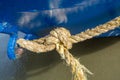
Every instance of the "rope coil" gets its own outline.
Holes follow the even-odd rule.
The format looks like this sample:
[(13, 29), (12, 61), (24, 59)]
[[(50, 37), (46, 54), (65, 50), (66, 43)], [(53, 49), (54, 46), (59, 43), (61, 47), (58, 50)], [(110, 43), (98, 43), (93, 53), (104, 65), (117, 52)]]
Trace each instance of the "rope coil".
[(71, 53), (69, 52), (70, 51), (68, 50), (72, 48), (72, 44), (75, 43), (77, 43), (83, 41), (87, 39), (94, 38), (92, 37), (97, 36), (110, 30), (116, 29), (115, 28), (120, 26), (120, 17), (118, 17), (110, 21), (105, 24), (98, 26), (97, 27), (90, 30), (91, 29), (86, 30), (85, 32), (81, 32), (81, 33), (75, 35), (71, 35), (69, 31), (67, 29), (60, 27), (61, 28), (57, 28), (51, 31), (50, 34), (42, 38), (38, 39), (36, 39), (32, 41), (21, 39), (20, 39), (16, 42), (23, 48), (25, 48), (33, 52), (34, 52), (38, 53), (52, 51), (50, 50), (56, 49), (56, 50), (60, 55), (63, 60), (67, 63), (67, 65), (71, 67), (71, 69), (73, 76), (73, 80), (87, 80), (85, 72), (90, 73), (88, 74), (93, 74), (90, 71), (81, 64), (80, 63), (77, 59), (73, 57)]

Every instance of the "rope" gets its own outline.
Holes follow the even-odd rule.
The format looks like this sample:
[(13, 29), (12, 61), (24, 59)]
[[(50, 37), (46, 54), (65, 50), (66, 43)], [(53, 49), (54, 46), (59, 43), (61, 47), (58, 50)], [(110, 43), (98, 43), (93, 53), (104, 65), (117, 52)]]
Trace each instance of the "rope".
[(31, 41), (23, 39), (20, 39), (16, 42), (23, 48), (25, 48), (33, 52), (39, 53), (44, 52), (46, 52), (56, 49), (56, 50), (60, 55), (63, 60), (67, 63), (67, 65), (71, 67), (71, 69), (73, 76), (73, 80), (87, 80), (86, 76), (86, 72), (90, 74), (93, 74), (90, 71), (81, 64), (80, 63), (77, 59), (73, 57), (71, 53), (69, 52), (70, 51), (68, 50), (72, 48), (72, 44), (75, 43), (77, 43), (83, 41), (87, 39), (94, 38), (92, 37), (97, 36), (110, 30), (116, 29), (115, 28), (120, 26), (120, 17), (118, 17), (102, 25), (100, 25), (92, 29), (89, 29), (84, 32), (78, 33), (80, 34), (72, 35), (71, 35), (69, 31), (67, 29), (60, 27), (61, 28), (57, 28), (51, 31), (50, 34), (42, 38), (33, 40), (34, 41)]

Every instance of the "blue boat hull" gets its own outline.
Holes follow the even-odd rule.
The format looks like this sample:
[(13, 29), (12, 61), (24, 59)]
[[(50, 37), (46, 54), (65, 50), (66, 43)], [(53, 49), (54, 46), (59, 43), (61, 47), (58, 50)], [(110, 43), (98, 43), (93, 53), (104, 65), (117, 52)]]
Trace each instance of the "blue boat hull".
[[(90, 29), (95, 27), (96, 26), (104, 23), (118, 16), (120, 16), (120, 0), (70, 0), (72, 1), (66, 0), (35, 0), (37, 1), (31, 0), (33, 1), (25, 0), (26, 1), (22, 0), (18, 1), (14, 0), (3, 0), (1, 1), (0, 2), (0, 33), (3, 33), (8, 34), (11, 36), (8, 44), (8, 57), (12, 59), (15, 59), (15, 55), (14, 51), (18, 35), (18, 31), (20, 31), (26, 34), (25, 39), (32, 39), (40, 37), (48, 34), (50, 30), (56, 27), (64, 27), (70, 30), (71, 34), (76, 34), (86, 30), (86, 29)], [(114, 36), (120, 36), (120, 28), (116, 28), (118, 29), (113, 30), (99, 36), (103, 37)]]

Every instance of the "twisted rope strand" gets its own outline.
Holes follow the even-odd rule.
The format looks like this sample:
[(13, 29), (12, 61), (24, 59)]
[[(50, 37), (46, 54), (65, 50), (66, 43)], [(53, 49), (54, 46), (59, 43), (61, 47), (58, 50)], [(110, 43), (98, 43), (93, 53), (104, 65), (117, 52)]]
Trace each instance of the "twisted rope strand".
[(96, 27), (90, 30), (91, 29), (89, 29), (84, 32), (78, 33), (80, 34), (72, 35), (72, 37), (70, 33), (67, 29), (63, 28), (57, 28), (51, 31), (50, 34), (42, 38), (38, 39), (36, 39), (32, 41), (21, 39), (20, 39), (16, 42), (22, 47), (34, 52), (38, 53), (52, 51), (50, 50), (56, 49), (56, 50), (60, 55), (63, 60), (67, 63), (67, 65), (71, 67), (71, 69), (73, 76), (73, 80), (87, 80), (85, 72), (90, 73), (88, 74), (93, 74), (90, 71), (81, 64), (80, 64), (78, 60), (72, 56), (72, 55), (68, 50), (72, 48), (72, 44), (75, 43), (77, 43), (83, 41), (87, 39), (94, 38), (92, 37), (97, 36), (110, 30), (115, 29), (115, 28), (120, 26), (120, 17), (118, 17), (102, 25)]
[(78, 34), (71, 36), (73, 42), (76, 43), (89, 39), (99, 35), (103, 33), (107, 32), (116, 28), (120, 26), (120, 16), (102, 25), (100, 25), (92, 29), (89, 29), (84, 32), (82, 32)]
[(63, 45), (56, 44), (56, 49), (57, 51), (60, 55), (62, 59), (66, 61), (67, 65), (71, 67), (71, 70), (73, 75), (73, 79), (76, 80), (87, 80), (85, 75), (84, 71), (90, 73), (88, 74), (92, 74), (90, 71), (81, 64), (80, 63), (77, 59), (72, 56), (72, 55), (68, 50), (68, 49), (63, 47)]

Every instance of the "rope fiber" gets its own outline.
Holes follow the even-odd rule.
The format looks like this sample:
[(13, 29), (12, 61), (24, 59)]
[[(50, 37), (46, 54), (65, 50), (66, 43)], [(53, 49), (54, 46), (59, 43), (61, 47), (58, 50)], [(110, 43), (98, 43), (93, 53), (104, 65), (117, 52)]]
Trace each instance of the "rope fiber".
[(79, 59), (74, 58), (72, 54), (68, 50), (72, 48), (72, 44), (75, 43), (81, 42), (85, 40), (90, 39), (103, 33), (107, 32), (116, 28), (120, 26), (120, 17), (118, 17), (102, 25), (100, 25), (92, 29), (89, 29), (85, 31), (75, 35), (71, 35), (69, 31), (66, 29), (62, 27), (57, 28), (51, 31), (50, 34), (42, 38), (33, 40), (29, 41), (31, 40), (19, 39), (17, 40), (17, 44), (18, 44), (23, 48), (24, 48), (33, 52), (39, 53), (46, 52), (56, 49), (56, 50), (60, 55), (63, 60), (67, 63), (67, 65), (71, 67), (71, 71), (73, 75), (73, 80), (87, 80), (86, 76), (86, 72), (90, 74), (92, 74), (88, 69), (81, 64), (80, 63), (78, 60)]

